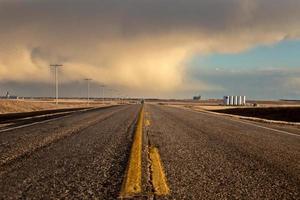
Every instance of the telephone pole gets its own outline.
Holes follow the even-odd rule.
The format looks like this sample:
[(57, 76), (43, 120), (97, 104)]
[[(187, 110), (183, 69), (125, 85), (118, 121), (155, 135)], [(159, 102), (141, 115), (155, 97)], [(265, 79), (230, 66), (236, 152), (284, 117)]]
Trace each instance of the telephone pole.
[(85, 79), (83, 79), (87, 81), (87, 102), (89, 106), (90, 94), (90, 81), (93, 79), (87, 78)]
[(104, 95), (104, 89), (106, 86), (107, 85), (102, 85), (100, 86), (102, 89), (102, 103), (103, 105), (105, 100)]
[(55, 69), (55, 92), (56, 104), (58, 104), (58, 97), (59, 93), (58, 88), (59, 90), (58, 85), (58, 67), (62, 67), (64, 65), (60, 64), (51, 64), (50, 67), (54, 67)]

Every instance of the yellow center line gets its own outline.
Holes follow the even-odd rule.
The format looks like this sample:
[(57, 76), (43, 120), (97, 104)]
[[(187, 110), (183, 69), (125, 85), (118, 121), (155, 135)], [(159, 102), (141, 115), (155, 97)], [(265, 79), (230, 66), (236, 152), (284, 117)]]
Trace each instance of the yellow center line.
[(127, 171), (124, 178), (122, 187), (120, 197), (123, 198), (134, 196), (140, 193), (141, 193), (142, 189), (141, 183), (142, 171), (142, 142), (144, 110), (143, 106), (140, 112), (136, 129), (133, 143), (131, 149), (130, 159), (128, 164)]
[(154, 189), (155, 194), (159, 196), (165, 196), (170, 194), (170, 190), (168, 186), (166, 177), (164, 171), (162, 163), (160, 157), (158, 149), (155, 147), (151, 147), (149, 148), (149, 152), (151, 163), (152, 181), (152, 182)]

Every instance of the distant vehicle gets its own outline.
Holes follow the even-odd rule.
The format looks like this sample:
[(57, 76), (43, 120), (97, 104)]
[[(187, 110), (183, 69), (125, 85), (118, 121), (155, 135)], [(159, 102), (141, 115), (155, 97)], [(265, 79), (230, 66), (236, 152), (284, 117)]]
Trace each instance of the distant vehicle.
[(201, 100), (201, 95), (197, 96), (195, 96), (194, 95), (193, 100), (197, 101)]

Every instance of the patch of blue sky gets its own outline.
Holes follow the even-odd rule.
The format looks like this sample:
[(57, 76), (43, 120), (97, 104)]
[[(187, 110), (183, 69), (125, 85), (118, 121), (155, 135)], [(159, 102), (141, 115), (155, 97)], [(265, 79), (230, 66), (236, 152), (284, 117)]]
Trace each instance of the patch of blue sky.
[(190, 78), (195, 81), (199, 80), (204, 82), (209, 85), (221, 87), (221, 90), (214, 90), (202, 91), (201, 94), (205, 97), (210, 97), (221, 98), (222, 95), (245, 95), (252, 99), (300, 99), (300, 94), (297, 89), (298, 87), (296, 81), (300, 75), (300, 40), (298, 41), (284, 41), (268, 46), (258, 46), (247, 51), (236, 54), (214, 54), (207, 56), (197, 56), (188, 64), (187, 73)]
[(300, 40), (285, 40), (278, 43), (272, 45), (258, 46), (249, 50), (240, 53), (234, 54), (214, 54), (203, 57), (196, 57), (188, 64), (193, 67), (199, 67), (203, 69), (220, 69), (241, 70), (245, 70), (271, 68), (300, 68)]

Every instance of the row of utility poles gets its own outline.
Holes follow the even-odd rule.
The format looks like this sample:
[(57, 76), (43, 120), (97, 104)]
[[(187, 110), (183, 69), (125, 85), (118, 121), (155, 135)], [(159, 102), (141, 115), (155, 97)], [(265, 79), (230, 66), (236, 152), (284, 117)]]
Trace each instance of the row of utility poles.
[[(58, 104), (59, 96), (58, 79), (58, 68), (64, 66), (61, 64), (51, 64), (50, 67), (54, 67), (55, 71), (55, 96), (56, 104)], [(87, 81), (87, 102), (89, 105), (90, 101), (90, 83), (92, 80), (91, 78), (87, 78), (83, 80)], [(104, 85), (99, 86), (102, 88), (102, 101), (104, 105), (104, 89), (106, 86)]]

